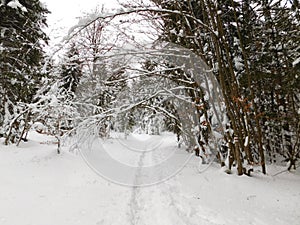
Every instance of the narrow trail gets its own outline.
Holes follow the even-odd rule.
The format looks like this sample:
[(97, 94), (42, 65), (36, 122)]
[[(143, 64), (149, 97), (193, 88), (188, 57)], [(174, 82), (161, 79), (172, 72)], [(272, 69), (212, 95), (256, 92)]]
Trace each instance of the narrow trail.
[[(129, 220), (131, 225), (138, 225), (139, 223), (139, 213), (141, 209), (142, 211), (141, 206), (139, 201), (138, 201), (140, 193), (140, 188), (142, 187), (134, 186), (132, 188), (129, 206), (130, 206), (129, 213)], [(134, 179), (134, 183), (132, 184), (139, 184), (139, 180), (141, 177), (141, 170), (144, 165), (144, 160), (146, 153), (146, 151), (143, 151), (140, 156), (138, 163), (138, 167), (137, 172)]]
[[(128, 213), (129, 225), (149, 225), (150, 220), (151, 224), (160, 225), (197, 225), (201, 224), (206, 225), (218, 225), (200, 214), (201, 210), (200, 206), (190, 205), (189, 199), (180, 191), (180, 184), (175, 176), (168, 180), (158, 184), (146, 187), (142, 187), (136, 186), (132, 187)], [(145, 156), (151, 154), (151, 159), (153, 164), (161, 162), (163, 157), (165, 157), (164, 152), (164, 148), (169, 147), (165, 145), (161, 145), (155, 152), (147, 152), (147, 146), (144, 147), (144, 152), (140, 155), (137, 172), (135, 177), (134, 183), (139, 184), (141, 178), (142, 168), (145, 164)]]

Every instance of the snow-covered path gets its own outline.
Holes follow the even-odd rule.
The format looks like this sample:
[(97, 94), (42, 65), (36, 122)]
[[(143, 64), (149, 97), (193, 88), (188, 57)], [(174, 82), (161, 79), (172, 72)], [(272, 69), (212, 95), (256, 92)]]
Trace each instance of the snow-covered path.
[[(88, 150), (83, 155), (93, 169), (101, 175), (116, 183), (121, 183), (127, 186), (128, 190), (128, 196), (124, 195), (122, 200), (128, 203), (122, 224), (135, 225), (142, 225), (155, 224), (160, 225), (175, 224), (179, 225), (216, 224), (223, 224), (213, 222), (213, 219), (208, 219), (194, 206), (190, 205), (188, 200), (180, 189), (180, 184), (177, 179), (176, 172), (180, 172), (180, 168), (188, 161), (185, 160), (191, 156), (182, 149), (178, 148), (174, 136), (167, 135), (159, 136), (152, 136), (148, 139), (142, 135), (141, 136), (135, 135), (135, 137), (130, 136), (125, 139), (120, 137), (107, 141), (101, 143), (97, 142), (88, 146), (93, 150)], [(127, 164), (131, 164), (134, 168), (131, 172), (124, 171), (131, 168), (122, 167), (123, 171), (120, 171), (116, 165), (116, 162)], [(106, 169), (112, 169), (109, 165), (110, 157), (116, 160), (111, 162), (111, 166), (115, 168), (115, 174), (110, 171), (108, 173)], [(119, 224), (113, 220), (103, 221), (103, 224)], [(182, 153), (186, 158), (180, 162), (177, 158), (183, 158)], [(119, 177), (120, 173), (127, 177), (127, 179)], [(152, 177), (155, 184), (151, 184)], [(155, 167), (160, 164), (164, 166)], [(109, 209), (107, 214), (111, 214)], [(100, 144), (103, 148), (99, 148)], [(112, 214), (111, 218), (115, 218)], [(109, 157), (106, 155), (109, 152)]]
[[(191, 206), (180, 189), (180, 185), (175, 176), (163, 182), (146, 187), (132, 187), (128, 213), (129, 217), (129, 225), (142, 225), (155, 224), (159, 225), (174, 224), (180, 225), (217, 224), (201, 216), (199, 211), (195, 211), (196, 209)], [(140, 155), (134, 183), (141, 183), (137, 180), (141, 178), (142, 170), (146, 163), (154, 165), (159, 163), (166, 157), (164, 150), (171, 146), (174, 148), (178, 148), (174, 145), (170, 144), (170, 142), (162, 143), (153, 151), (147, 151), (147, 149), (159, 142), (154, 139), (153, 142), (143, 146), (144, 150)], [(164, 177), (160, 177), (160, 180), (164, 180)], [(162, 172), (160, 176), (164, 176)]]
[[(139, 187), (121, 186), (110, 182), (97, 175), (86, 165), (80, 156), (65, 151), (60, 155), (56, 155), (55, 146), (44, 142), (50, 138), (36, 134), (30, 137), (29, 143), (24, 143), (19, 148), (11, 146), (0, 145), (0, 225), (126, 225), (215, 225), (219, 224), (260, 225), (298, 225), (300, 220), (300, 176), (299, 171), (291, 173), (284, 173), (274, 177), (270, 175), (283, 169), (279, 167), (269, 167), (269, 176), (264, 176), (257, 172), (251, 178), (244, 176), (228, 175), (221, 171), (218, 165), (213, 164), (206, 172), (200, 175), (197, 169), (198, 159), (193, 157), (184, 168), (175, 176), (161, 183), (146, 187)], [(162, 160), (160, 155), (154, 152), (130, 161), (135, 162), (141, 167)], [(158, 146), (167, 151), (161, 151), (162, 155), (169, 151), (164, 143)], [(139, 179), (139, 174), (135, 173), (135, 179)], [(146, 147), (139, 143), (140, 147)]]
[(205, 224), (209, 225), (216, 224), (224, 224), (220, 221), (216, 221), (213, 217), (214, 212), (211, 212), (211, 215), (202, 215), (203, 211), (201, 212), (199, 206), (194, 205), (190, 204), (190, 201), (186, 198), (184, 193), (179, 189), (174, 180), (169, 180), (159, 185), (145, 188), (134, 188), (132, 192), (130, 204), (130, 217), (129, 224), (140, 225), (156, 224), (161, 225), (175, 224), (182, 225), (192, 225)]

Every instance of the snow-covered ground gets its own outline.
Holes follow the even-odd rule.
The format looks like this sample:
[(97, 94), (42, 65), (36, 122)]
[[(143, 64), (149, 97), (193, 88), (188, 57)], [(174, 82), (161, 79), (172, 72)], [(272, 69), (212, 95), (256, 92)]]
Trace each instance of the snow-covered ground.
[[(285, 169), (281, 167), (269, 166), (267, 176), (261, 174), (257, 171), (253, 173), (253, 177), (230, 175), (223, 172), (217, 164), (213, 164), (203, 172), (199, 174), (199, 158), (193, 157), (177, 175), (162, 183), (146, 187), (137, 187), (123, 186), (107, 181), (90, 169), (79, 154), (69, 153), (67, 146), (60, 155), (56, 155), (56, 146), (51, 143), (51, 137), (31, 132), (28, 143), (22, 143), (20, 147), (0, 145), (0, 225), (7, 225), (134, 225), (201, 225), (234, 224), (241, 225), (245, 224), (262, 225), (300, 225), (300, 171), (286, 172), (271, 176)], [(141, 139), (136, 148), (148, 139)], [(162, 144), (162, 148), (168, 150), (168, 146)], [(115, 145), (114, 141), (105, 143)], [(134, 143), (130, 142), (133, 148)]]

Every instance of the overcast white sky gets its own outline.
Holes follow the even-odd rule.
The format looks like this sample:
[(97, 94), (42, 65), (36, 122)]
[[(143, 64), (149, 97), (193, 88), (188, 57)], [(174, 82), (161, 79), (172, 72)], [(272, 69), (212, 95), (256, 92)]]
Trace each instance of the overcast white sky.
[(49, 28), (45, 30), (50, 36), (52, 38), (60, 37), (65, 35), (69, 28), (77, 23), (76, 17), (82, 16), (83, 13), (91, 11), (98, 6), (105, 5), (105, 8), (118, 8), (117, 0), (41, 0), (41, 2), (45, 3), (49, 11), (52, 13), (48, 15), (48, 22)]

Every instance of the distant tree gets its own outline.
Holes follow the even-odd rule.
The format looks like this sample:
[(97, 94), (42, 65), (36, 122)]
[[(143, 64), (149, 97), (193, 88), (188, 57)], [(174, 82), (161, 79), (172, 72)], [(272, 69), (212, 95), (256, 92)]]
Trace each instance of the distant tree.
[(75, 92), (78, 85), (79, 85), (80, 79), (83, 75), (82, 66), (83, 68), (82, 61), (80, 58), (80, 55), (75, 43), (72, 43), (68, 51), (64, 60), (61, 64), (61, 73), (60, 77), (61, 81), (62, 84), (61, 89), (66, 94), (66, 98), (68, 96), (72, 98), (75, 97)]

